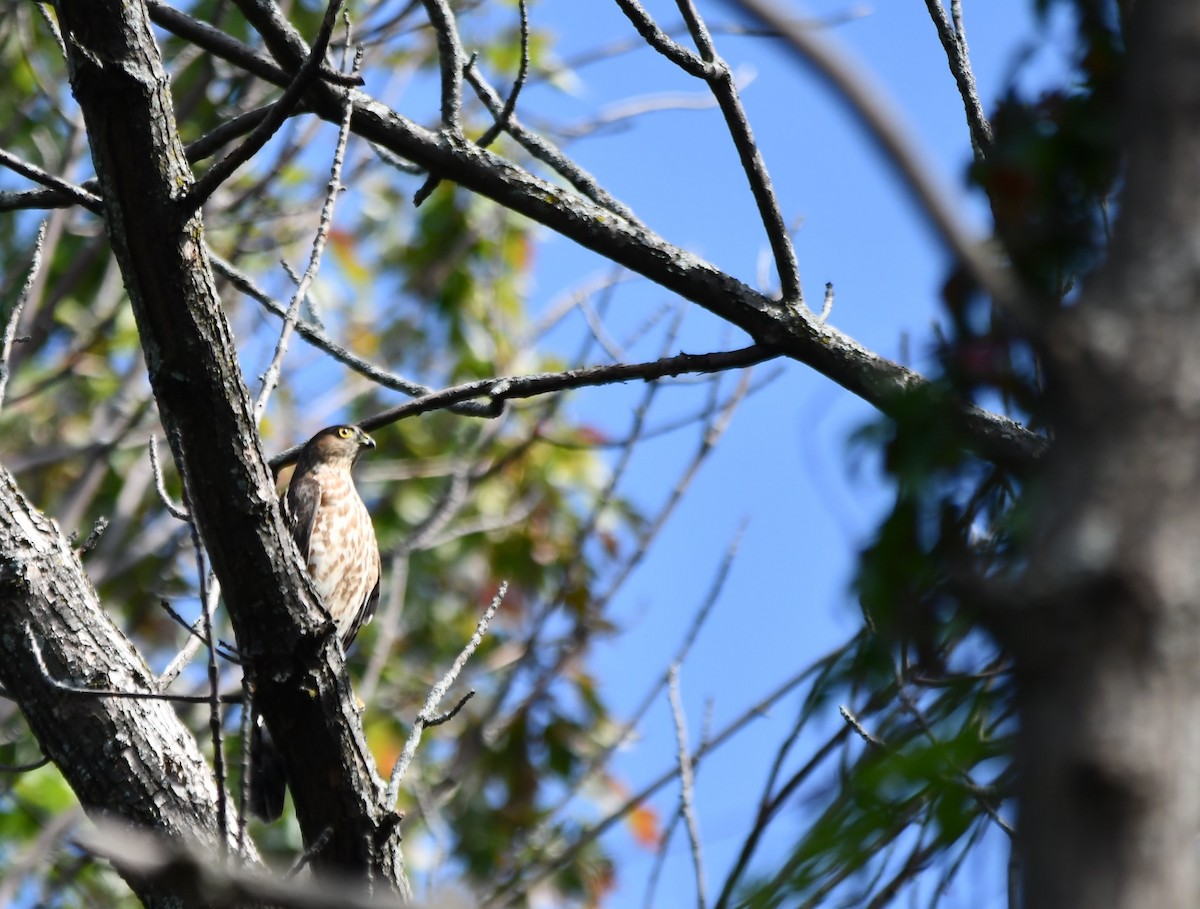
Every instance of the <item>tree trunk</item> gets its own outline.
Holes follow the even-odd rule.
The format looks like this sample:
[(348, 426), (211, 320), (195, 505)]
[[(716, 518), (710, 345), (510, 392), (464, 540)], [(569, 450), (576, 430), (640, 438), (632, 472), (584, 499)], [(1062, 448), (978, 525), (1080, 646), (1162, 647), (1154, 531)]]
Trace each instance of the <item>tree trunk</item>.
[(1057, 439), (1039, 496), (1038, 534), (1028, 573), (1029, 599), (1015, 628), (1022, 716), (1019, 750), (1022, 784), (1019, 800), (1026, 908), (1109, 907), (1180, 909), (1197, 905), (1200, 820), (1200, 449), (1200, 35), (1200, 4), (1140, 0), (1130, 22), (1125, 111), (1126, 184), (1109, 260), (1051, 336), (1049, 366)]
[(156, 403), (189, 496), (189, 503), (231, 616), (239, 647), (255, 686), (255, 700), (283, 754), (305, 843), (324, 842), (312, 865), (361, 880), (375, 880), (407, 893), (400, 848), (399, 817), (381, 800), (382, 786), (375, 772), (336, 638), (283, 522), (260, 445), (234, 342), (214, 285), (197, 204), (189, 197), (194, 181), (176, 127), (170, 89), (145, 5), (137, 0), (60, 0), (57, 6), (67, 51), (71, 88), (82, 110), (105, 211), (105, 224), (135, 316)]
[[(8, 471), (0, 466), (0, 682), (18, 704), (44, 752), (57, 765), (91, 817), (117, 817), (215, 855), (220, 842), (215, 779), (195, 740), (167, 701), (119, 698), (73, 693), (54, 686), (35, 657), (35, 647), (52, 679), (73, 687), (142, 692), (155, 691), (154, 678), (136, 650), (106, 615), (77, 557), (56, 525), (27, 504)], [(207, 905), (194, 893), (180, 892), (121, 870), (146, 907)], [(226, 837), (231, 853), (237, 841), (230, 829)], [(253, 844), (247, 841), (247, 859), (256, 861)], [(231, 826), (237, 812), (231, 803), (227, 813)]]

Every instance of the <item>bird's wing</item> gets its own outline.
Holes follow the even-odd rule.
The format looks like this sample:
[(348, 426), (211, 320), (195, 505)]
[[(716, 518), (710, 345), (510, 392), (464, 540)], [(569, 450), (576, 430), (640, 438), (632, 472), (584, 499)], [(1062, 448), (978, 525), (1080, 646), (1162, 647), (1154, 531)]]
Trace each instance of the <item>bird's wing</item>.
[(321, 497), (321, 488), (319, 482), (310, 473), (300, 477), (293, 477), (284, 499), (283, 505), (284, 513), (294, 539), (306, 564), (309, 558), (311, 535)]
[(343, 638), (343, 647), (349, 649), (350, 644), (355, 638), (360, 629), (365, 625), (370, 623), (376, 611), (380, 595), (380, 574), (377, 566), (374, 586), (357, 613), (351, 626)]
[(375, 615), (380, 597), (380, 576), (377, 574), (374, 586), (365, 603), (361, 615), (360, 626), (365, 625), (370, 623)]

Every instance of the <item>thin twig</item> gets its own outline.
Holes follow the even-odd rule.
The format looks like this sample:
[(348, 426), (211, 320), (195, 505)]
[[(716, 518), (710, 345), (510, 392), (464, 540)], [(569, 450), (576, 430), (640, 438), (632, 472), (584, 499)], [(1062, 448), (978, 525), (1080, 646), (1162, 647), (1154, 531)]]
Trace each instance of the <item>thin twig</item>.
[(254, 724), (256, 720), (253, 701), (250, 678), (247, 672), (243, 672), (241, 681), (242, 697), (240, 732), (241, 750), (239, 773), (239, 783), (237, 825), (237, 849), (240, 856), (245, 856), (247, 823), (249, 816), (250, 781), (252, 770), (252, 759), (251, 746)]
[[(219, 684), (220, 675), (213, 629), (214, 603), (210, 602), (207, 583), (208, 579), (204, 550), (197, 524), (194, 520), (189, 520), (188, 525), (195, 558), (203, 621), (204, 640), (207, 651), (207, 669), (209, 689), (209, 724), (212, 743), (215, 778), (218, 795), (218, 827), (220, 834), (220, 855), (223, 863), (228, 857), (229, 840), (228, 832), (226, 771), (224, 757), (222, 717)], [(193, 512), (186, 471), (181, 471), (182, 500), (184, 509), (188, 514)], [(177, 435), (174, 440), (177, 451), (182, 449), (182, 441)]]
[[(498, 407), (508, 400), (528, 398), (550, 393), (635, 380), (647, 381), (688, 373), (707, 373), (743, 368), (774, 358), (777, 354), (774, 349), (759, 344), (736, 350), (698, 354), (683, 354), (645, 363), (593, 366), (552, 373), (502, 377), (478, 380), (427, 394), (364, 419), (359, 423), (365, 431), (371, 431), (406, 418), (485, 396)], [(301, 446), (293, 446), (271, 459), (270, 465), (274, 471), (295, 461)]]
[(679, 663), (671, 666), (668, 672), (668, 695), (677, 738), (677, 756), (681, 789), (680, 806), (689, 838), (696, 883), (696, 902), (699, 909), (706, 909), (707, 901), (704, 866), (700, 832), (694, 804), (694, 783), (692, 763), (689, 755), (686, 722), (679, 683)]
[(429, 537), (421, 541), (422, 549), (428, 551), (469, 536), (503, 530), (526, 522), (537, 508), (541, 500), (538, 495), (534, 494), (525, 497), (507, 512), (493, 517), (479, 517), (473, 520), (460, 522), (439, 535)]
[(733, 867), (727, 875), (715, 905), (715, 909), (726, 909), (732, 899), (735, 887), (746, 870), (771, 821), (793, 792), (843, 743), (849, 727), (843, 727), (833, 734), (787, 782), (782, 788), (775, 792), (775, 785), (787, 755), (803, 730), (811, 713), (803, 709), (789, 734), (780, 745), (762, 790), (757, 811), (750, 830), (747, 834)]
[[(703, 433), (695, 455), (685, 468), (653, 520), (648, 521), (640, 532), (629, 556), (618, 568), (605, 589), (593, 599), (591, 606), (598, 614), (602, 614), (609, 603), (640, 564), (649, 550), (651, 541), (657, 537), (676, 508), (703, 464), (715, 449), (716, 445), (728, 426), (734, 412), (743, 399), (749, 383), (750, 373), (746, 371), (739, 382), (738, 391), (718, 412), (716, 396), (718, 389), (714, 383), (709, 409), (710, 419)], [(519, 708), (509, 715), (521, 715), (525, 705), (533, 703), (540, 696), (569, 660), (573, 658), (581, 645), (582, 639), (573, 635), (560, 648), (556, 659), (547, 664), (531, 685)], [(485, 731), (485, 738), (493, 739), (500, 723), (493, 722)], [(536, 643), (536, 630), (525, 651), (525, 659)], [(539, 620), (544, 622), (556, 601), (551, 601), (551, 607), (545, 608)], [(508, 681), (511, 686), (513, 676), (511, 672)], [(493, 703), (502, 702), (497, 695)]]
[[(631, 209), (609, 194), (591, 174), (572, 160), (559, 148), (550, 141), (526, 128), (515, 114), (508, 116), (504, 129), (510, 136), (531, 154), (569, 182), (574, 189), (595, 204), (619, 216), (634, 226), (644, 226)], [(464, 73), (467, 81), (493, 116), (499, 123), (503, 110), (503, 103), (498, 95), (479, 73), (477, 67), (470, 67)]]
[(488, 147), (505, 129), (515, 111), (517, 101), (521, 90), (527, 81), (530, 58), (529, 51), (529, 20), (526, 0), (518, 0), (519, 20), (520, 58), (517, 75), (512, 88), (499, 115), (495, 117), (493, 122), (475, 143), (483, 148)]
[[(488, 148), (507, 127), (514, 113), (518, 96), (527, 79), (529, 59), (529, 29), (526, 0), (519, 0), (520, 32), (520, 61), (517, 75), (512, 88), (499, 114), (495, 115), (493, 122), (478, 139), (475, 144), (481, 148)], [(428, 198), (441, 182), (441, 177), (435, 174), (431, 174), (414, 195), (414, 206), (418, 207)], [(474, 53), (465, 65), (464, 73), (474, 67), (477, 57)]]
[[(296, 323), (296, 331), (307, 342), (375, 383), (387, 388), (412, 396), (430, 395), (432, 389), (391, 372), (384, 370), (357, 356), (335, 342), (318, 326), (299, 319)], [(249, 276), (210, 250), (209, 255), (215, 269), (229, 280), (240, 291), (258, 302), (271, 312), (281, 318), (286, 316), (287, 308), (257, 286)], [(474, 416), (494, 416), (494, 408), (486, 404), (470, 401), (463, 401), (450, 408), (455, 413)]]
[[(598, 525), (605, 507), (611, 501), (633, 458), (649, 412), (662, 386), (652, 382), (645, 387), (642, 397), (634, 411), (628, 440), (610, 471), (606, 484), (596, 497), (587, 516), (574, 534), (573, 555), (561, 568), (555, 592), (545, 600), (521, 649), (521, 657), (509, 670), (507, 675), (492, 696), (492, 709), (484, 712), (494, 718), (484, 729), (484, 741), (496, 740), (502, 725), (509, 720), (499, 715), (499, 708), (506, 700), (522, 669), (532, 662), (540, 644), (541, 636), (551, 616), (564, 603), (568, 592), (577, 581), (577, 574), (582, 564), (585, 545)], [(536, 700), (570, 654), (562, 650), (558, 659), (543, 667), (541, 674), (529, 688), (521, 706), (509, 713), (509, 717), (524, 715), (524, 706)], [(663, 339), (660, 357), (675, 345), (685, 312), (684, 307), (677, 307), (674, 318)], [(606, 304), (610, 296), (601, 301)], [(592, 339), (599, 340), (593, 332)]]
[(407, 552), (395, 552), (390, 556), (388, 576), (388, 595), (375, 624), (378, 628), (368, 664), (358, 688), (361, 700), (368, 704), (372, 703), (384, 668), (388, 664), (392, 649), (399, 636), (399, 625), (406, 599), (409, 561)]
[(827, 282), (825, 286), (824, 298), (821, 312), (818, 317), (818, 322), (824, 324), (827, 320), (833, 309), (835, 296), (834, 291), (834, 286), (832, 282)]
[(996, 302), (1011, 312), (1024, 324), (1037, 324), (1029, 304), (1033, 298), (1001, 265), (987, 246), (975, 237), (959, 214), (962, 207), (954, 204), (947, 190), (935, 177), (895, 112), (898, 108), (881, 87), (870, 82), (863, 67), (851, 63), (825, 39), (789, 16), (773, 0), (738, 0), (739, 5), (782, 35), (800, 59), (825, 80), (878, 145), (942, 240)]
[[(275, 85), (285, 88), (292, 82), (292, 77), (268, 57), (259, 53), (253, 48), (209, 24), (196, 19), (159, 0), (145, 0), (153, 22), (172, 34), (184, 39), (190, 44), (234, 65), (248, 73)], [(362, 86), (363, 81), (359, 76), (351, 77), (339, 72), (322, 62), (320, 69), (321, 80), (344, 87)]]
[(462, 69), (465, 56), (458, 33), (456, 20), (447, 0), (423, 0), (430, 23), (436, 34), (441, 75), (441, 117), (443, 129), (453, 136), (462, 137)]
[[(574, 841), (536, 864), (528, 863), (512, 877), (498, 885), (495, 891), (484, 902), (484, 906), (510, 905), (519, 902), (521, 895), (572, 861), (574, 857), (651, 796), (678, 776), (678, 762), (629, 798), (604, 818), (583, 830)], [(787, 695), (804, 681), (812, 672), (811, 666), (792, 676), (725, 726), (710, 740), (701, 745), (689, 755), (693, 765), (726, 742), (750, 723), (764, 715), (770, 706)], [(529, 872), (529, 879), (521, 879), (524, 872)]]
[[(959, 779), (958, 781), (974, 799), (987, 816), (1007, 835), (1011, 838), (1015, 837), (1015, 830), (999, 813), (980, 785), (974, 779), (968, 771), (961, 768), (950, 758), (942, 757), (945, 762)], [(929, 720), (906, 689), (900, 676), (897, 671), (897, 686), (898, 695), (904, 707), (917, 722), (929, 742), (944, 754), (940, 741), (937, 737)]]
[[(170, 685), (192, 659), (197, 651), (206, 643), (201, 628), (204, 620), (202, 616), (192, 623), (186, 622), (170, 605), (167, 601), (163, 600), (161, 604), (168, 613), (189, 635), (188, 640), (171, 662), (156, 679), (156, 689), (162, 691)], [(220, 582), (211, 572), (207, 581), (209, 609), (214, 609), (220, 598)], [(233, 649), (223, 641), (218, 641), (217, 650), (221, 658), (236, 665), (241, 665), (241, 660)]]
[(401, 552), (410, 553), (427, 549), (429, 541), (437, 537), (452, 519), (459, 514), (468, 501), (472, 484), (470, 474), (473, 466), (464, 458), (455, 468), (445, 488), (424, 519), (414, 528), (397, 548)]
[(191, 523), (191, 517), (187, 509), (173, 500), (166, 489), (163, 472), (159, 461), (157, 447), (157, 438), (152, 435), (148, 441), (148, 448), (151, 466), (158, 495), (161, 502), (171, 515), (181, 521)]
[(644, 7), (636, 0), (615, 0), (618, 6), (644, 40), (653, 48), (690, 75), (703, 79), (708, 79), (712, 71), (712, 65), (675, 41), (655, 23)]
[[(669, 671), (663, 673), (645, 694), (639, 705), (622, 725), (610, 742), (590, 757), (584, 769), (579, 773), (571, 787), (546, 814), (547, 819), (555, 817), (566, 805), (592, 778), (599, 769), (607, 765), (612, 756), (632, 735), (669, 681)], [(710, 585), (704, 600), (696, 612), (688, 629), (670, 662), (672, 666), (683, 664), (700, 632), (721, 595), (740, 546), (745, 527), (744, 522), (730, 543)], [(539, 828), (530, 839), (536, 839), (543, 830)]]
[[(384, 804), (393, 807), (398, 799), (400, 785), (418, 747), (424, 727), (446, 721), (435, 714), (438, 705), (460, 673), (481, 642), (489, 624), (503, 600), (508, 588), (507, 581), (503, 581), (496, 595), (480, 620), (473, 635), (442, 679), (431, 689), (423, 707), (417, 717), (401, 754), (392, 770)], [(467, 695), (451, 714), (456, 713), (471, 695)]]
[(313, 842), (302, 854), (283, 876), (283, 881), (291, 880), (323, 850), (333, 835), (333, 828), (327, 826)]
[(100, 197), (74, 184), (60, 178), (0, 148), (0, 164), (28, 178), (41, 185), (64, 195), (70, 200), (94, 212), (102, 212), (104, 203)]
[(44, 756), (33, 761), (21, 764), (0, 764), (0, 772), (9, 773), (22, 773), (32, 771), (49, 764), (51, 760), (49, 756)]
[(477, 693), (472, 689), (465, 693), (452, 709), (425, 721), (424, 724), (425, 728), (429, 728), (441, 725), (453, 719)]
[[(327, 242), (332, 222), (335, 202), (343, 189), (341, 177), (346, 147), (350, 133), (350, 124), (353, 107), (348, 89), (345, 93), (343, 118), (340, 124), (324, 200), (306, 269), (296, 287), (284, 317), (284, 323), (271, 361), (262, 378), (262, 386), (254, 405), (254, 418), (256, 424), (261, 422), (269, 399), (279, 380), (283, 359), (298, 318), (299, 308), (316, 278)], [(361, 44), (356, 51), (350, 74), (358, 75), (364, 51)]]
[(243, 164), (247, 162), (276, 134), (321, 72), (321, 67), (343, 0), (330, 0), (320, 29), (307, 58), (281, 96), (272, 106), (270, 111), (247, 136), (242, 143), (210, 167), (188, 190), (186, 204), (196, 210)]
[(191, 636), (203, 642), (203, 637), (201, 632), (202, 618), (198, 618), (195, 622), (189, 623), (170, 603), (167, 599), (160, 599), (159, 604), (173, 621), (187, 632)]
[(0, 409), (2, 409), (6, 388), (10, 373), (9, 364), (13, 344), (16, 340), (16, 334), (21, 314), (27, 302), (41, 267), (43, 251), (49, 220), (43, 220), (38, 229), (34, 245), (31, 264), (25, 280), (11, 308), (0, 305), (0, 326), (3, 332), (0, 341)]
[[(90, 697), (103, 697), (168, 701), (176, 703), (199, 704), (208, 704), (212, 701), (209, 695), (179, 695), (153, 691), (133, 691), (113, 689), (105, 687), (82, 687), (54, 678), (45, 662), (40, 646), (37, 641), (30, 624), (26, 622), (24, 626), (26, 640), (45, 681), (55, 689), (69, 694)], [(230, 704), (240, 702), (241, 694), (231, 696), (227, 695), (221, 696), (221, 703)]]
[(710, 33), (692, 0), (677, 0), (677, 4), (702, 57), (708, 65), (709, 73), (706, 80), (721, 110), (755, 200), (772, 251), (779, 276), (782, 300), (787, 303), (803, 307), (803, 299), (798, 263), (791, 236), (781, 210), (760, 149), (752, 131), (730, 68), (726, 62), (718, 56)]
[(926, 0), (926, 5), (944, 50), (962, 100), (976, 158), (980, 160), (985, 159), (991, 152), (994, 142), (991, 126), (984, 112), (979, 97), (969, 56), (959, 0), (951, 0), (951, 16), (947, 16), (942, 0)]
[(741, 374), (735, 391), (726, 402), (718, 398), (719, 387), (715, 382), (711, 389), (708, 411), (708, 421), (702, 432), (694, 455), (679, 477), (657, 515), (642, 528), (632, 556), (595, 601), (595, 608), (602, 610), (641, 562), (648, 550), (650, 541), (657, 536), (677, 507), (701, 467), (715, 449), (731, 422), (734, 414), (749, 390), (752, 374), (749, 369)]
[(84, 540), (79, 546), (76, 551), (78, 555), (81, 559), (92, 551), (98, 544), (109, 525), (109, 520), (104, 516), (99, 516), (93, 525), (92, 529)]
[(883, 740), (869, 732), (855, 715), (844, 705), (839, 705), (839, 712), (849, 727), (866, 742), (874, 747), (881, 748), (887, 748), (886, 744)]

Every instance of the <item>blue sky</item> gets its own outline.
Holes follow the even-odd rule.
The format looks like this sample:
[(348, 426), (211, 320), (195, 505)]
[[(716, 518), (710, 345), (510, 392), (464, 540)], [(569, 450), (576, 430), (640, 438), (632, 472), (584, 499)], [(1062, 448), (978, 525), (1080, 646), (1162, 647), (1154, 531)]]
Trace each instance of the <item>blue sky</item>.
[[(728, 543), (745, 523), (744, 540), (724, 592), (681, 675), (693, 744), (708, 702), (716, 729), (800, 667), (844, 640), (856, 628), (857, 610), (849, 590), (855, 559), (888, 499), (872, 457), (851, 451), (847, 437), (876, 415), (870, 408), (802, 365), (786, 364), (778, 378), (743, 404), (726, 435), (643, 565), (616, 602), (616, 618), (626, 631), (600, 648), (596, 665), (607, 697), (619, 716), (633, 709), (661, 673), (705, 595)], [(807, 300), (818, 308), (826, 281), (837, 288), (832, 323), (883, 355), (923, 366), (948, 260), (877, 151), (829, 93), (771, 40), (717, 34), (718, 49), (744, 83), (743, 100), (788, 220), (799, 225), (795, 240)], [(658, 112), (568, 146), (573, 155), (655, 230), (754, 285), (766, 242), (720, 114), (712, 109)], [(960, 103), (933, 26), (920, 0), (885, 0), (877, 6), (810, 3), (803, 16), (841, 20), (827, 35), (873, 74), (899, 109), (935, 172), (958, 197), (971, 223), (986, 230), (984, 206), (969, 198), (962, 176), (971, 151)], [(763, 720), (700, 767), (696, 788), (710, 893), (717, 891), (744, 834), (764, 774), (794, 714), (789, 704)], [(580, 69), (570, 92), (532, 85), (522, 96), (519, 112), (525, 122), (586, 122), (622, 103), (676, 93), (702, 97), (705, 89), (647, 48)], [(966, 2), (965, 21), (981, 95), (987, 107), (1013, 81), (1027, 88), (1062, 72), (1057, 29), (1038, 26), (1025, 3)], [(630, 35), (629, 25), (613, 2), (546, 0), (532, 5), (532, 24), (555, 35), (555, 52), (564, 59)], [(544, 307), (565, 289), (607, 270), (604, 261), (547, 231), (538, 255), (530, 307)], [(694, 432), (654, 443), (637, 460), (623, 491), (650, 509), (665, 499), (681, 464), (695, 448)], [(633, 790), (673, 762), (675, 733), (662, 700), (615, 766)], [(609, 905), (639, 906), (653, 857), (621, 829), (606, 839), (621, 865), (620, 887)], [(946, 905), (1002, 905), (1003, 852), (990, 847), (968, 881), (950, 893)], [(576, 413), (620, 437), (642, 389), (579, 394)], [(619, 336), (672, 298), (660, 289), (640, 281), (617, 291), (608, 325)], [(691, 905), (693, 880), (683, 832), (678, 830), (658, 892), (658, 905)], [(698, 310), (688, 314), (678, 347), (689, 352), (740, 346), (745, 340)], [(740, 21), (730, 4), (699, 2), (712, 27)], [(798, 805), (763, 856), (779, 855), (804, 815)], [(645, 4), (665, 27), (680, 21), (674, 2)], [(676, 789), (655, 801), (664, 817), (674, 809)], [(832, 704), (822, 729), (840, 721)]]

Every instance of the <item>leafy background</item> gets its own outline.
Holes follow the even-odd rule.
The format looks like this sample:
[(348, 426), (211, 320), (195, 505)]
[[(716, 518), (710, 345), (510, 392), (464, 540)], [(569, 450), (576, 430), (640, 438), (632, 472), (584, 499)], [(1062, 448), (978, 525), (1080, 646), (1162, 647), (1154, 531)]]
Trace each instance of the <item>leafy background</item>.
[[(407, 856), (419, 886), (492, 888), (523, 880), (557, 850), (567, 859), (527, 896), (533, 904), (638, 905), (653, 882), (660, 905), (690, 898), (694, 881), (673, 782), (582, 849), (575, 838), (675, 763), (675, 732), (660, 679), (697, 613), (714, 604), (680, 674), (694, 746), (807, 666), (805, 681), (698, 766), (697, 795), (710, 895), (753, 844), (736, 892), (763, 905), (885, 901), (907, 891), (923, 902), (981, 906), (1006, 902), (1010, 704), (1004, 661), (942, 569), (964, 558), (986, 571), (1003, 568), (1020, 523), (1018, 483), (959, 455), (958, 437), (914, 400), (911, 419), (882, 425), (871, 410), (797, 364), (765, 365), (749, 375), (611, 387), (523, 403), (493, 423), (441, 412), (379, 431), (380, 451), (359, 469), (389, 572), (380, 618), (362, 635), (350, 661), (377, 761), (389, 767), (428, 688), (452, 661), (502, 578), (512, 584), (499, 618), (461, 683), (479, 692), (458, 719), (427, 737), (406, 800)], [(352, 139), (327, 258), (304, 318), (362, 358), (427, 385), (738, 346), (726, 326), (494, 204), (444, 184), (418, 209), (411, 196), (423, 179), (384, 165), (365, 143)], [(0, 424), (0, 455), (33, 501), (83, 538), (102, 515), (110, 523), (86, 562), (104, 600), (159, 670), (185, 640), (160, 603), (196, 617), (196, 575), (186, 529), (161, 508), (146, 446), (159, 430), (132, 321), (99, 221), (74, 209), (51, 214), (47, 264), (25, 315)], [(1113, 179), (1103, 134), (1105, 58), (1102, 28), (1077, 39), (1070, 7), (967, 6), (973, 64), (1002, 152), (975, 169), (959, 102), (927, 12), (916, 2), (869, 10), (816, 2), (809, 11), (883, 83), (981, 230), (1034, 239), (1024, 273), (1057, 298), (1096, 257), (1104, 239), (1098, 204)], [(832, 321), (871, 349), (945, 377), (947, 389), (1036, 420), (1038, 388), (1032, 353), (1014, 345), (970, 287), (954, 280), (925, 226), (845, 112), (766, 38), (726, 33), (738, 19), (727, 6), (701, 5), (743, 87), (745, 104), (796, 237), (807, 298), (815, 305), (827, 280), (837, 289)], [(561, 144), (656, 230), (753, 284), (772, 285), (757, 216), (720, 117), (699, 87), (639, 43), (615, 6), (547, 0), (530, 5), (532, 74), (517, 115)], [(279, 301), (291, 294), (281, 259), (302, 270), (325, 188), (335, 128), (300, 116), (208, 204), (208, 242)], [(66, 847), (44, 862), (38, 840), (77, 822), (69, 792), (52, 768), (0, 778), (0, 860), (7, 896), (65, 906), (113, 904), (124, 890), (112, 873)], [(0, 28), (7, 108), (0, 145), (76, 182), (90, 173), (59, 53), (37, 6), (10, 2)], [(297, 339), (262, 428), (269, 452), (297, 443), (328, 422), (364, 417), (402, 400)], [(437, 77), (432, 36), (417, 5), (381, 2), (352, 9), (371, 90), (418, 122), (436, 123)], [(184, 141), (273, 96), (259, 83), (163, 34)], [(515, 3), (461, 5), (464, 44), (503, 92), (519, 60)], [(226, 283), (221, 288), (247, 377), (264, 371), (280, 321)], [(0, 216), (0, 278), (5, 302), (14, 298), (28, 267), (35, 215)], [(37, 752), (10, 703), (0, 701), (0, 762), (32, 761)], [(261, 843), (283, 862), (299, 847), (294, 825), (258, 830)], [(253, 36), (221, 2), (184, 7), (245, 40)], [(649, 692), (657, 692), (631, 740), (587, 779)], [(304, 34), (313, 34), (323, 9), (300, 3), (290, 13)], [(773, 820), (761, 839), (748, 839), (765, 802)], [(180, 689), (204, 683), (198, 661), (179, 680)], [(672, 4), (647, 4), (664, 24), (677, 21)], [(1070, 161), (1075, 184), (1048, 183)], [(477, 105), (468, 111), (477, 132), (490, 122)], [(27, 185), (0, 172), (0, 190)]]

